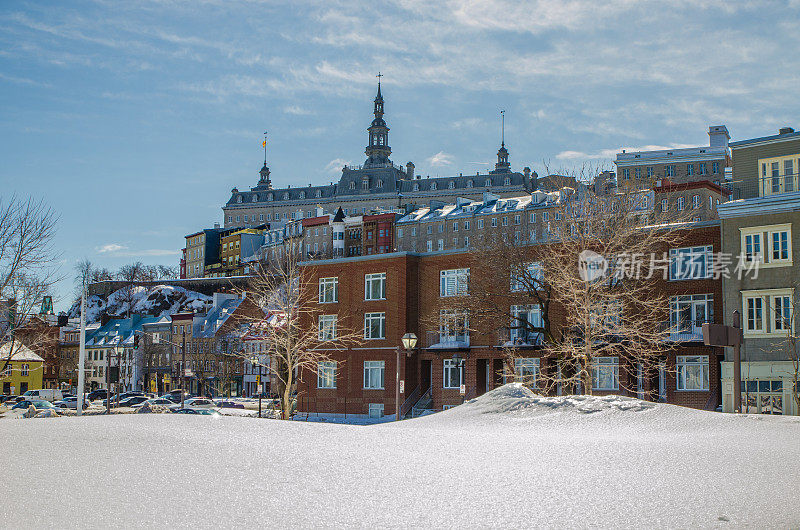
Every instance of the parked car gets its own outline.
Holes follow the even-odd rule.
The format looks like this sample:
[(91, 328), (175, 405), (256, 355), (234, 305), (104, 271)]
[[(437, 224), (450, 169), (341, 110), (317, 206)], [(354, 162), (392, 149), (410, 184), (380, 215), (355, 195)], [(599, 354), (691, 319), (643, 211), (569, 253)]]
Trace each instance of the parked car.
[(127, 398), (120, 401), (119, 404), (120, 407), (132, 407), (135, 405), (141, 404), (149, 399), (145, 396), (131, 396)]
[[(54, 406), (58, 408), (62, 408), (77, 409), (78, 402), (77, 397), (69, 397), (62, 400), (53, 403)], [(83, 408), (86, 409), (91, 405), (86, 401), (84, 401)]]
[(173, 413), (184, 414), (209, 415), (214, 416), (220, 416), (219, 412), (213, 409), (208, 409), (186, 408), (180, 408), (172, 411)]
[(47, 401), (39, 400), (23, 400), (14, 405), (11, 409), (28, 409), (32, 404), (37, 411), (42, 410), (53, 409), (57, 408), (53, 404)]
[(216, 407), (216, 405), (211, 399), (202, 397), (196, 397), (185, 400), (184, 405), (185, 408), (210, 409)]
[(215, 403), (217, 407), (244, 409), (245, 407), (243, 403), (238, 402), (230, 400), (217, 400)]
[[(90, 392), (86, 398), (92, 401), (99, 399), (106, 399), (108, 396), (108, 391), (105, 389), (99, 389)], [(114, 396), (113, 392), (109, 395)]]
[(150, 405), (158, 405), (162, 406), (171, 407), (175, 404), (170, 400), (162, 397), (160, 398), (153, 398), (147, 399), (140, 403), (132, 405), (134, 409), (143, 406), (146, 402)]
[(57, 389), (38, 389), (34, 390), (30, 390), (26, 391), (23, 395), (26, 399), (31, 400), (43, 400), (52, 402), (62, 400), (63, 396), (61, 390)]
[(145, 393), (140, 391), (127, 391), (129, 392), (124, 392), (119, 395), (119, 397), (120, 401), (121, 401), (130, 397), (137, 396), (145, 396)]
[(16, 401), (17, 397), (18, 396), (12, 395), (3, 395), (1, 396), (0, 397), (0, 403), (4, 403), (13, 401)]

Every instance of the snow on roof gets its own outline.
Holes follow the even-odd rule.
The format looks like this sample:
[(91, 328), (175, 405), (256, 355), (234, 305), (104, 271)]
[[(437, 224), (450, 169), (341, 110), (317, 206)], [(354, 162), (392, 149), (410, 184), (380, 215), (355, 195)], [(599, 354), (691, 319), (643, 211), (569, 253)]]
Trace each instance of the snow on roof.
[(44, 362), (42, 357), (35, 353), (19, 341), (13, 341), (15, 342), (8, 341), (0, 346), (0, 358), (7, 359), (10, 352), (13, 350), (10, 360), (14, 361)]

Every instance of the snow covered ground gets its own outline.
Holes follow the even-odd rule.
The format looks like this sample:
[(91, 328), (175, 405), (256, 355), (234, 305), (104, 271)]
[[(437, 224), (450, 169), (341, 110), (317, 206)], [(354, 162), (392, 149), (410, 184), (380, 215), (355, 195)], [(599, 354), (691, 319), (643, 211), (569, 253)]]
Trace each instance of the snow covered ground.
[(800, 420), (793, 418), (725, 415), (621, 398), (540, 398), (519, 387), (508, 385), (460, 407), (424, 418), (369, 427), (242, 418), (159, 414), (16, 420), (0, 418), (0, 483), (4, 485), (0, 514), (3, 527), (218, 527), (278, 525), (282, 527), (369, 526), (481, 527), (485, 526), (656, 527), (797, 527), (800, 523)]

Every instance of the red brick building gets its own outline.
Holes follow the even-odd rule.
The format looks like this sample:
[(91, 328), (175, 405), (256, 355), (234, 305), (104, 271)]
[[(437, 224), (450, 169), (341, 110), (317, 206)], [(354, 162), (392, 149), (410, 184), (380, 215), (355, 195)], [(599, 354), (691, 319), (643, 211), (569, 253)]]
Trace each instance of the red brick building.
[[(463, 321), (469, 317), (443, 308), (445, 298), (468, 294), (470, 266), (476, 254), (447, 251), (424, 254), (398, 252), (305, 263), (304, 272), (310, 275), (310, 286), (320, 286), (320, 299), (313, 318), (338, 318), (338, 326), (365, 331), (362, 344), (330, 355), (337, 364), (325, 367), (321, 375), (308, 372), (301, 375), (298, 408), (302, 412), (348, 414), (393, 415), (396, 407), (395, 388), (397, 350), (405, 333), (417, 334), (417, 348), (408, 356), (402, 351), (399, 370), (405, 388), (400, 398), (402, 415), (414, 408), (440, 410), (482, 394), (504, 383), (504, 373), (526, 369), (529, 362), (539, 373), (555, 370), (555, 362), (545, 357), (536, 342), (520, 347), (523, 356), (531, 358), (511, 367), (502, 345), (510, 338), (504, 323), (487, 323), (484, 330)], [(670, 329), (664, 348), (664, 369), (639, 375), (636, 368), (616, 358), (615, 365), (604, 366), (615, 385), (593, 389), (593, 394), (621, 394), (641, 397), (703, 409), (715, 409), (720, 403), (720, 362), (722, 350), (702, 345), (701, 324), (706, 321), (721, 322), (721, 279), (709, 278), (711, 254), (720, 251), (719, 222), (701, 222), (686, 227), (680, 248), (664, 249), (671, 256), (686, 252), (701, 253), (706, 265), (701, 276), (681, 278), (678, 273), (659, 283), (671, 302), (664, 309), (664, 323), (653, 323)], [(558, 326), (558, 308), (551, 308), (550, 319)], [(532, 255), (545, 248), (532, 246)], [(323, 285), (335, 285), (337, 289), (323, 289)], [(308, 322), (308, 326), (317, 327), (319, 322)]]

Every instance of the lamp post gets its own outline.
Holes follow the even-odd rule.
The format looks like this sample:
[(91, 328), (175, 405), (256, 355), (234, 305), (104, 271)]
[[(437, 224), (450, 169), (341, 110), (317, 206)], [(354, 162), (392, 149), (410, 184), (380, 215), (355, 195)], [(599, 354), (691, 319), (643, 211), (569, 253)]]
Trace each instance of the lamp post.
[[(400, 411), (401, 407), (400, 398), (400, 369), (401, 349), (397, 347), (396, 352), (396, 409), (395, 420), (400, 421)], [(400, 339), (407, 356), (410, 357), (414, 348), (416, 347), (417, 341), (417, 336), (413, 333), (407, 333)]]
[[(263, 393), (259, 383), (256, 388), (258, 395), (258, 417), (261, 418), (262, 412), (262, 397)], [(257, 381), (260, 381), (260, 375), (261, 371), (260, 369), (259, 358), (254, 354), (250, 359), (251, 364), (254, 369), (258, 365), (259, 371)]]

